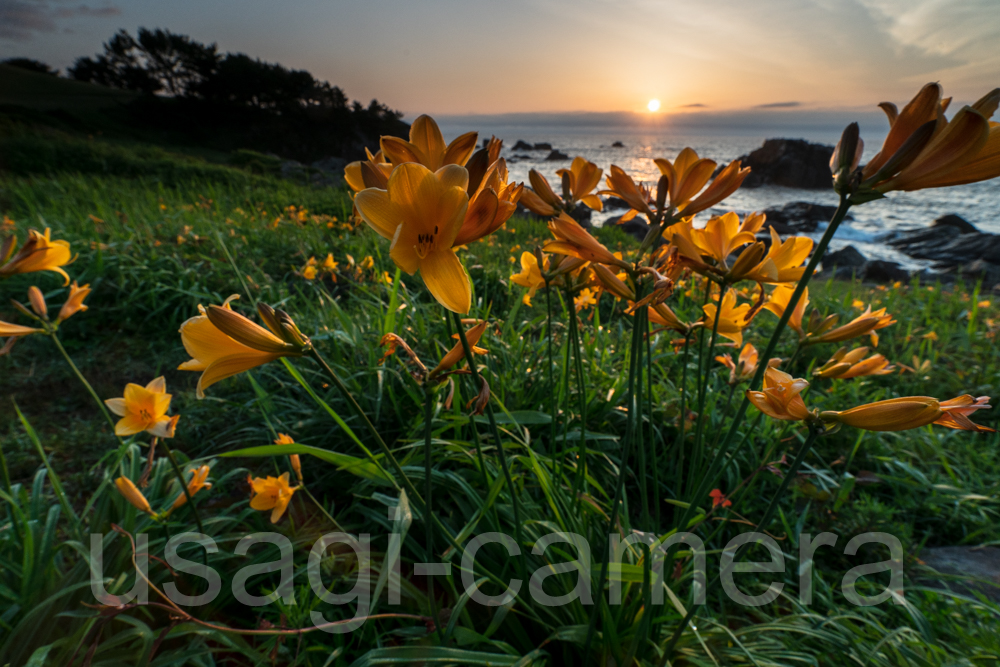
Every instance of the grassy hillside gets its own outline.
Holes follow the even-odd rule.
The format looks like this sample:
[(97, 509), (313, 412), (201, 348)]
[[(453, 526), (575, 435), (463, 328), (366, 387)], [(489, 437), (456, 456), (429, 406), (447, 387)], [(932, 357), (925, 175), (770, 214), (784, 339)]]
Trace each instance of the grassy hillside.
[(89, 112), (127, 103), (137, 97), (134, 93), (29, 71), (16, 67), (0, 64), (0, 106), (18, 106), (34, 110), (47, 111), (58, 109), (70, 112)]

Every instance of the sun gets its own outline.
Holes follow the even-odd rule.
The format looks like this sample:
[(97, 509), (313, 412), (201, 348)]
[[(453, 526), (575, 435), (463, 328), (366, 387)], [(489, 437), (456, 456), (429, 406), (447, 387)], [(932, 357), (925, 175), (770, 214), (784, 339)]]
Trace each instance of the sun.
[(647, 107), (650, 112), (657, 112), (660, 108), (660, 101), (656, 99), (652, 99), (648, 102)]

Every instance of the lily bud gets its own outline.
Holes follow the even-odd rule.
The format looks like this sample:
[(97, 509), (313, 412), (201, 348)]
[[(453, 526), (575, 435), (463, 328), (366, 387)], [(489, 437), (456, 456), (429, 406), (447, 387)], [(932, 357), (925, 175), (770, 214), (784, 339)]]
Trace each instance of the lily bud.
[(860, 406), (844, 411), (831, 411), (821, 412), (819, 416), (822, 420), (835, 422), (872, 431), (897, 431), (913, 429), (932, 423), (945, 414), (936, 398), (916, 396), (884, 400)]
[(17, 244), (16, 236), (12, 235), (3, 240), (0, 244), (0, 265), (4, 264), (13, 254)]
[(669, 179), (666, 175), (662, 175), (658, 181), (656, 199), (656, 207), (658, 211), (663, 211), (669, 191)]
[(148, 501), (131, 480), (125, 477), (120, 477), (115, 480), (115, 484), (119, 492), (128, 502), (141, 511), (154, 515), (152, 510)]
[(47, 307), (44, 297), (40, 290), (35, 286), (31, 286), (28, 290), (28, 295), (31, 306), (35, 313), (40, 317), (46, 319), (48, 314)]
[(597, 281), (600, 283), (601, 287), (615, 296), (630, 301), (634, 301), (636, 297), (634, 291), (605, 266), (600, 264), (592, 264), (591, 268)]
[(863, 152), (864, 144), (859, 135), (859, 125), (855, 122), (848, 125), (845, 129), (831, 157), (830, 168), (833, 175), (835, 191), (839, 193), (847, 188), (853, 177)]
[(726, 276), (727, 283), (734, 283), (742, 279), (760, 264), (767, 252), (766, 248), (763, 242), (757, 242), (742, 251)]

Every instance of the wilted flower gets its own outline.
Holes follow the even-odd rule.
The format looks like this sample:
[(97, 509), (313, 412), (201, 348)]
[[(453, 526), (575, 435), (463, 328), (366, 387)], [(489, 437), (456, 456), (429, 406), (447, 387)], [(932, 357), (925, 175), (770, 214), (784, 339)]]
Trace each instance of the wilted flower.
[(452, 247), (465, 218), (469, 203), (467, 194), (468, 172), (462, 167), (450, 165), (435, 172), (420, 164), (404, 164), (395, 168), (388, 182), (386, 190), (370, 188), (358, 193), (355, 198), (355, 205), (364, 221), (383, 237), (391, 240), (390, 255), (397, 266), (413, 276), (419, 269), (429, 290), (438, 302), (453, 312), (467, 313), (471, 305), (471, 286), (468, 275)]
[(170, 417), (166, 415), (173, 395), (166, 393), (165, 378), (161, 376), (153, 380), (145, 387), (132, 383), (126, 385), (123, 398), (106, 399), (105, 403), (112, 412), (122, 418), (115, 426), (115, 434), (119, 436), (130, 436), (144, 431), (161, 438), (172, 438), (180, 415)]
[(461, 135), (446, 145), (437, 123), (429, 115), (421, 115), (411, 125), (409, 133), (410, 141), (390, 136), (382, 136), (380, 142), (382, 155), (395, 167), (405, 163), (418, 163), (433, 172), (444, 166), (453, 165), (464, 166), (474, 151), (477, 143), (477, 132), (469, 132)]
[(46, 228), (44, 234), (30, 229), (28, 239), (20, 251), (14, 254), (16, 247), (16, 238), (12, 236), (6, 239), (0, 249), (0, 278), (6, 278), (12, 275), (43, 271), (57, 272), (65, 278), (65, 284), (69, 284), (69, 276), (61, 267), (72, 261), (70, 245), (67, 241), (61, 240), (52, 241), (50, 229)]
[(206, 481), (211, 468), (207, 465), (203, 465), (188, 471), (192, 475), (187, 484), (187, 494), (182, 490), (171, 506), (169, 513), (184, 505), (187, 501), (187, 495), (189, 495), (193, 498), (201, 489), (210, 489), (213, 485)]
[(258, 305), (258, 312), (271, 330), (264, 329), (247, 318), (231, 310), (230, 302), (239, 296), (235, 295), (228, 298), (222, 306), (199, 307), (201, 314), (188, 320), (181, 325), (180, 332), (183, 345), (192, 359), (180, 365), (178, 370), (202, 371), (197, 387), (197, 398), (204, 398), (204, 390), (221, 380), (275, 360), (284, 356), (302, 356), (308, 349), (308, 339), (301, 335), (287, 314), (272, 309), (264, 304)]
[(290, 487), (289, 482), (289, 475), (286, 471), (279, 477), (253, 478), (248, 480), (251, 487), (251, 493), (250, 508), (263, 511), (271, 510), (271, 523), (277, 523), (283, 515), (295, 492), (299, 487)]
[[(465, 354), (464, 347), (457, 333), (452, 335), (458, 340), (456, 343), (442, 359), (438, 365), (427, 376), (432, 379), (445, 372), (465, 358)], [(483, 321), (476, 324), (466, 332), (466, 339), (473, 354), (483, 355), (487, 353), (487, 349), (476, 347), (487, 327), (487, 322)]]
[(830, 360), (813, 372), (814, 375), (825, 378), (831, 378), (848, 379), (858, 377), (874, 375), (883, 375), (892, 373), (895, 369), (883, 355), (879, 354), (863, 359), (869, 351), (869, 347), (862, 347), (849, 351), (847, 347), (841, 347)]
[(809, 418), (810, 414), (799, 394), (810, 384), (802, 378), (796, 379), (790, 375), (772, 367), (768, 367), (765, 371), (762, 391), (747, 391), (746, 395), (752, 404), (765, 414), (775, 419), (793, 421), (800, 421)]

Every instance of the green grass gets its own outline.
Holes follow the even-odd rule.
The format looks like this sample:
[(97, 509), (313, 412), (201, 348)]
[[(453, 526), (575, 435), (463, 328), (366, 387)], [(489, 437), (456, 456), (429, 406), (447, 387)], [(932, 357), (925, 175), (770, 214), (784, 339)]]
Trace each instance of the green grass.
[[(0, 207), (22, 239), (26, 229), (50, 227), (80, 254), (68, 272), (93, 287), (88, 309), (62, 325), (59, 336), (101, 398), (120, 396), (125, 384), (165, 375), (180, 422), (172, 446), (181, 458), (212, 461), (213, 488), (195, 503), (221, 548), (210, 563), (228, 576), (246, 563), (231, 556), (236, 539), (251, 530), (269, 530), (266, 514), (248, 509), (245, 474), (275, 474), (286, 458), (220, 458), (224, 453), (270, 443), (280, 431), (299, 443), (357, 457), (362, 451), (278, 362), (213, 386), (203, 402), (194, 397), (197, 374), (175, 370), (187, 358), (176, 329), (198, 309), (238, 292), (240, 311), (249, 314), (251, 297), (285, 309), (337, 370), (418, 488), (424, 490), (422, 395), (397, 355), (380, 366), (382, 334), (393, 330), (431, 365), (452, 343), (444, 316), (416, 276), (397, 275), (384, 240), (367, 228), (350, 226), (351, 203), (344, 191), (315, 188), (167, 151), (45, 136), (24, 139), (53, 152), (33, 158), (25, 148), (19, 170), (0, 181)], [(172, 621), (159, 609), (132, 610), (100, 626), (86, 582), (86, 565), (71, 543), (79, 537), (51, 485), (53, 475), (63, 482), (67, 505), (79, 513), (106, 476), (139, 476), (147, 454), (143, 436), (124, 448), (123, 470), (110, 470), (118, 444), (92, 401), (44, 336), (22, 339), (0, 363), (0, 438), (14, 488), (0, 517), (0, 663), (24, 664), (34, 651), (49, 651), (49, 664), (64, 664), (78, 646), (96, 646), (92, 664), (386, 664), (381, 660), (475, 662), (546, 664), (578, 663), (590, 607), (578, 604), (549, 608), (520, 600), (509, 613), (462, 602), (460, 577), (438, 577), (435, 607), (453, 614), (444, 646), (420, 621), (387, 618), (348, 635), (308, 634), (302, 640), (242, 637)], [(859, 563), (836, 550), (820, 554), (814, 604), (798, 606), (796, 563), (785, 570), (786, 593), (767, 606), (742, 609), (715, 591), (680, 641), (673, 665), (994, 665), (1000, 652), (997, 605), (928, 588), (916, 555), (922, 546), (1000, 544), (1000, 438), (927, 427), (902, 433), (863, 433), (846, 427), (820, 441), (770, 529), (794, 555), (798, 533), (889, 531), (907, 548), (907, 606), (851, 607), (838, 586), (845, 571)], [(631, 319), (605, 295), (599, 311), (585, 312), (582, 328), (592, 502), (577, 505), (563, 477), (562, 443), (580, 438), (579, 388), (571, 378), (554, 440), (547, 419), (552, 391), (546, 370), (545, 295), (540, 291), (531, 308), (521, 304), (522, 289), (510, 283), (511, 258), (544, 242), (549, 233), (541, 222), (515, 218), (494, 235), (460, 253), (474, 282), (474, 316), (491, 316), (483, 366), (496, 402), (521, 421), (501, 420), (529, 544), (554, 529), (580, 533), (598, 545), (619, 461)], [(975, 293), (975, 286), (905, 285), (895, 289), (816, 280), (809, 291), (814, 308), (850, 319), (859, 312), (853, 301), (887, 308), (899, 322), (882, 332), (878, 351), (896, 363), (930, 359), (928, 371), (846, 381), (815, 380), (805, 397), (810, 408), (837, 409), (898, 395), (996, 395), (1000, 382), (1000, 300)], [(489, 429), (466, 415), (474, 387), (458, 375), (449, 408), (440, 389), (433, 419), (435, 512), (451, 531), (513, 528), (510, 491), (488, 496), (475, 453), (473, 427), (484, 442), (489, 479), (501, 478)], [(628, 478), (623, 525), (663, 535), (673, 511), (681, 358), (664, 332), (651, 340), (654, 396), (646, 430), (659, 452), (661, 525), (642, 524), (635, 476)], [(307, 487), (339, 525), (352, 534), (372, 533), (376, 573), (381, 568), (390, 526), (384, 509), (400, 502), (392, 488), (305, 456)], [(762, 466), (790, 454), (804, 434), (794, 425), (766, 420), (754, 429), (718, 484), (727, 493), (759, 471), (732, 509), (753, 523), (781, 480)], [(634, 648), (643, 664), (653, 664), (682, 615), (669, 601), (649, 614), (659, 639), (643, 640), (641, 559), (631, 553), (623, 605), (601, 621), (599, 645), (616, 663)], [(296, 606), (278, 603), (249, 612), (226, 593), (197, 616), (230, 627), (309, 626), (309, 610), (343, 618), (345, 609), (322, 602), (307, 588), (303, 571), (296, 581)], [(168, 534), (193, 528), (190, 508), (178, 512), (165, 527), (153, 523), (106, 489), (83, 520), (87, 531), (109, 533), (111, 523), (150, 535), (149, 553), (161, 553)], [(412, 563), (440, 559), (424, 552), (424, 524), (416, 514), (403, 543), (403, 603), (378, 610), (430, 616), (431, 604), (422, 578), (410, 576)], [(334, 527), (301, 492), (278, 529), (294, 542), (296, 567), (304, 570), (311, 542)], [(371, 450), (377, 449), (346, 401), (308, 359), (290, 363)], [(708, 433), (723, 429), (729, 393), (726, 370), (713, 362), (706, 411)], [(65, 292), (54, 274), (30, 274), (1, 283), (2, 296), (26, 302), (25, 289), (36, 283), (56, 308)], [(122, 592), (131, 586), (127, 541), (111, 535), (105, 569)], [(177, 495), (169, 468), (160, 455), (145, 493), (159, 507)], [(329, 253), (341, 264), (336, 279), (308, 281), (297, 274), (308, 259)], [(484, 576), (515, 577), (512, 559), (489, 546), (480, 553)], [(809, 348), (795, 360), (795, 374), (806, 378), (836, 350), (836, 344)], [(702, 297), (687, 282), (669, 302), (686, 319), (698, 318)], [(709, 577), (717, 576), (717, 551), (747, 527), (734, 521), (709, 542)], [(323, 570), (346, 590), (352, 585), (356, 562), (328, 559)], [(762, 312), (747, 338), (761, 348), (777, 318)], [(557, 303), (556, 356), (565, 355), (567, 317)], [(628, 250), (634, 242), (612, 229), (598, 234), (610, 248)], [(762, 592), (770, 578), (739, 575), (742, 589)], [(689, 605), (691, 567), (673, 587)], [(278, 579), (266, 574), (252, 581), (262, 591), (272, 590)], [(0, 306), (0, 320), (26, 323), (12, 308)], [(548, 584), (568, 591), (576, 575), (561, 575)], [(572, 560), (572, 550), (548, 549), (548, 560)], [(977, 422), (997, 426), (996, 410), (976, 414)], [(778, 356), (792, 356), (792, 334), (786, 334)], [(359, 264), (371, 255), (372, 269), (349, 268), (348, 254)], [(156, 583), (171, 579), (163, 568), (152, 567)], [(706, 537), (721, 523), (710, 521), (699, 531)], [(528, 555), (530, 572), (546, 559)], [(888, 579), (869, 576), (874, 592)], [(96, 155), (117, 166), (99, 170)], [(25, 429), (11, 398), (34, 429)], [(39, 446), (52, 464), (46, 474)]]
[(135, 98), (136, 94), (128, 91), (114, 89), (30, 71), (0, 63), (0, 106), (6, 105), (23, 107), (43, 111), (58, 109), (67, 109), (77, 112), (87, 112), (125, 103)]

